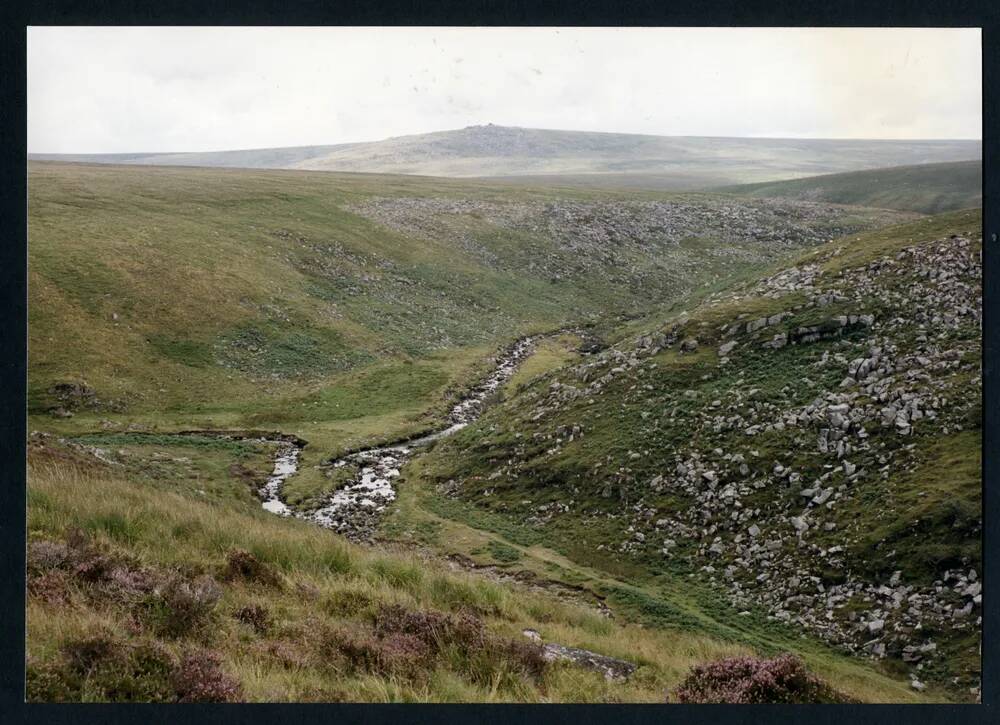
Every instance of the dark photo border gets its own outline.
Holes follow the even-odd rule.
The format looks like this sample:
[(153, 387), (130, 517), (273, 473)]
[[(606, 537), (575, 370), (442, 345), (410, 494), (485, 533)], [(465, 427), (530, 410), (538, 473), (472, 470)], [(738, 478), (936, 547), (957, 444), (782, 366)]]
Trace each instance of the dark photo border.
[[(493, 0), (352, 0), (345, 2), (314, 0), (246, 0), (241, 3), (205, 0), (41, 0), (34, 2), (0, 2), (1, 89), (0, 198), (3, 222), (0, 249), (0, 293), (3, 315), (0, 333), (0, 661), (0, 722), (94, 723), (297, 723), (361, 722), (379, 724), (472, 722), (501, 725), (530, 721), (550, 723), (804, 723), (1000, 723), (1000, 624), (996, 581), (1000, 581), (1000, 496), (996, 455), (999, 450), (997, 380), (1000, 265), (1000, 181), (997, 177), (1000, 95), (997, 60), (1000, 37), (1000, 5), (996, 0), (889, 0), (862, 2), (855, 0), (708, 0), (704, 2)], [(24, 703), (25, 607), (25, 500), (27, 293), (26, 161), (26, 27), (30, 25), (466, 25), (539, 26), (982, 27), (984, 212), (983, 467), (983, 672), (981, 705), (728, 706), (724, 705), (430, 705), (297, 704), (283, 705), (66, 705)]]

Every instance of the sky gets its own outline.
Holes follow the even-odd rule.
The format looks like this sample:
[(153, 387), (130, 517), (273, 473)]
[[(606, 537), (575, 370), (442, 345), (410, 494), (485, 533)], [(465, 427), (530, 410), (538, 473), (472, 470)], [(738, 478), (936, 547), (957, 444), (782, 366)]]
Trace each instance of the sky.
[(981, 51), (979, 29), (421, 28), (32, 27), (28, 29), (28, 151), (35, 153), (77, 153), (202, 151), (358, 142), (488, 123), (523, 127), (669, 135), (898, 139), (981, 138)]

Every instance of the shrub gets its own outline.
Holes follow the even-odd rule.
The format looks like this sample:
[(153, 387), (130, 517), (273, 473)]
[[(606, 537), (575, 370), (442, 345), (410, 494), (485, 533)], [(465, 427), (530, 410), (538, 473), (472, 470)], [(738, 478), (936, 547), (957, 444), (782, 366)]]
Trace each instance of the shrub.
[(79, 683), (76, 678), (71, 679), (58, 663), (51, 662), (37, 663), (28, 661), (26, 668), (26, 701), (31, 702), (68, 702), (80, 700)]
[(513, 640), (497, 637), (491, 637), (481, 646), (460, 651), (454, 648), (448, 653), (452, 669), (461, 673), (464, 677), (480, 687), (495, 688), (511, 691), (524, 687), (529, 679), (540, 681), (548, 665), (543, 656), (542, 647), (529, 642), (517, 642)]
[(385, 605), (380, 608), (375, 617), (375, 631), (378, 636), (383, 637), (393, 634), (406, 634), (416, 636), (437, 651), (450, 644), (457, 644), (464, 648), (481, 644), (485, 639), (485, 629), (482, 620), (472, 614), (464, 612), (458, 615), (453, 615), (427, 610), (413, 611), (398, 605)]
[(351, 668), (379, 675), (391, 675), (407, 677), (413, 677), (426, 668), (434, 653), (431, 647), (422, 639), (415, 635), (398, 632), (392, 632), (383, 637), (374, 637), (370, 631), (341, 628), (332, 630), (327, 635), (328, 647), (332, 646), (344, 657)]
[(127, 643), (107, 633), (99, 633), (63, 644), (61, 660), (40, 664), (29, 662), (27, 669), (27, 696), (29, 700), (41, 702), (86, 701), (92, 700), (118, 702), (168, 702), (177, 699), (172, 677), (178, 662), (160, 643), (152, 642)]
[(235, 581), (239, 580), (263, 584), (269, 586), (280, 586), (280, 580), (276, 572), (250, 552), (242, 549), (234, 549), (227, 553), (226, 566), (223, 577), (224, 581)]
[(41, 573), (52, 569), (61, 568), (67, 565), (70, 559), (71, 552), (68, 546), (60, 542), (45, 540), (28, 543), (26, 560), (28, 573)]
[(173, 577), (148, 600), (146, 610), (147, 618), (157, 633), (162, 636), (181, 637), (201, 631), (211, 622), (215, 613), (215, 608), (222, 594), (221, 586), (209, 575), (203, 575), (191, 580), (178, 576)]
[(205, 650), (187, 652), (180, 661), (159, 642), (127, 643), (106, 633), (99, 633), (63, 645), (61, 661), (38, 664), (29, 661), (27, 672), (27, 695), (29, 700), (39, 702), (76, 701), (140, 702), (231, 702), (243, 696), (240, 684), (221, 669), (221, 659), (217, 653)]
[(30, 575), (58, 569), (71, 572), (74, 577), (89, 583), (101, 580), (113, 566), (113, 560), (92, 546), (87, 535), (82, 530), (74, 528), (67, 532), (67, 543), (63, 543), (49, 540), (36, 541), (29, 544), (27, 552), (27, 568)]
[(790, 654), (784, 654), (772, 659), (764, 659), (748, 656), (724, 659), (694, 666), (674, 694), (680, 703), (717, 703), (734, 704), (819, 703), (840, 702), (845, 699), (808, 671), (801, 660)]
[(376, 660), (379, 671), (388, 674), (394, 674), (406, 676), (414, 676), (424, 669), (433, 655), (431, 647), (417, 636), (408, 634), (394, 633), (378, 641), (376, 652)]
[(124, 654), (121, 643), (107, 633), (101, 633), (79, 640), (71, 641), (63, 645), (62, 653), (69, 668), (75, 672), (85, 675), (101, 666), (119, 659)]
[(455, 663), (458, 668), (473, 675), (473, 679), (488, 684), (495, 673), (505, 671), (539, 679), (543, 674), (547, 665), (542, 647), (534, 643), (517, 641), (492, 635), (488, 632), (482, 619), (467, 610), (452, 615), (433, 611), (409, 611), (397, 604), (381, 607), (375, 618), (375, 635), (386, 640), (401, 636), (419, 639), (435, 656), (446, 651), (458, 659)]
[(251, 604), (243, 607), (234, 612), (234, 618), (243, 623), (248, 625), (258, 634), (264, 634), (270, 629), (271, 623), (270, 612), (265, 606), (257, 604)]
[(164, 646), (157, 642), (141, 642), (131, 647), (130, 659), (133, 679), (141, 687), (134, 697), (129, 697), (131, 701), (155, 702), (172, 700), (175, 693), (170, 688), (171, 680), (178, 663), (175, 657)]
[(131, 601), (154, 590), (158, 579), (153, 573), (147, 570), (131, 567), (127, 565), (113, 565), (107, 572), (101, 584), (104, 594), (120, 602)]
[(282, 640), (277, 641), (266, 641), (257, 643), (256, 651), (265, 657), (275, 661), (286, 669), (298, 669), (309, 665), (306, 657), (293, 643)]
[(494, 639), (495, 645), (501, 658), (511, 664), (514, 669), (524, 676), (540, 680), (543, 675), (549, 663), (545, 656), (544, 647), (534, 642), (509, 639)]
[(28, 591), (46, 601), (64, 601), (67, 597), (67, 588), (73, 579), (82, 586), (82, 591), (92, 599), (109, 599), (119, 603), (129, 603), (154, 589), (157, 578), (150, 570), (141, 567), (135, 562), (125, 557), (105, 553), (92, 546), (85, 534), (79, 530), (70, 530), (67, 544), (46, 540), (31, 542), (27, 552)]
[(29, 575), (27, 582), (28, 595), (48, 604), (63, 604), (69, 601), (69, 593), (70, 577), (65, 571), (53, 570), (40, 575)]
[(89, 548), (76, 550), (71, 556), (72, 570), (73, 576), (85, 583), (96, 583), (100, 581), (109, 573), (113, 566), (112, 560), (103, 554), (88, 547)]
[(173, 681), (178, 701), (194, 703), (215, 702), (235, 702), (242, 698), (243, 692), (240, 683), (222, 670), (220, 654), (210, 650), (193, 650), (183, 655), (179, 665), (173, 673)]

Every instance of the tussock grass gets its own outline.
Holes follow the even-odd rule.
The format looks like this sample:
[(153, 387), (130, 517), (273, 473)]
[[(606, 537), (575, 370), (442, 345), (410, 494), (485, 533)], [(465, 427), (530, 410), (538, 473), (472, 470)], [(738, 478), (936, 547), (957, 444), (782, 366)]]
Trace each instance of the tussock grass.
[[(698, 661), (747, 652), (744, 648), (695, 634), (658, 631), (608, 621), (592, 610), (469, 574), (452, 572), (432, 558), (356, 547), (314, 525), (250, 510), (237, 503), (212, 503), (64, 465), (32, 464), (30, 475), (29, 539), (60, 539), (73, 527), (91, 531), (95, 545), (110, 551), (126, 551), (145, 567), (212, 573), (225, 582), (215, 621), (202, 644), (221, 654), (222, 669), (240, 683), (247, 700), (482, 701), (662, 701), (664, 692)], [(310, 634), (332, 625), (363, 632), (379, 608), (395, 604), (414, 611), (468, 612), (482, 619), (490, 633), (524, 643), (523, 628), (537, 629), (547, 640), (591, 649), (641, 664), (633, 681), (623, 686), (604, 682), (601, 676), (564, 664), (551, 665), (537, 682), (486, 654), (469, 655), (449, 649), (416, 679), (317, 664), (311, 652)], [(76, 591), (67, 604), (29, 600), (29, 659), (33, 666), (56, 662), (62, 647), (100, 631), (131, 639), (128, 609), (113, 602), (97, 603)], [(228, 553), (242, 548), (281, 576), (282, 586), (270, 586), (251, 579), (225, 580)], [(270, 625), (261, 634), (235, 614), (247, 608), (265, 608)], [(125, 546), (102, 522), (140, 522)], [(179, 655), (187, 644), (184, 636), (163, 641), (165, 648)]]

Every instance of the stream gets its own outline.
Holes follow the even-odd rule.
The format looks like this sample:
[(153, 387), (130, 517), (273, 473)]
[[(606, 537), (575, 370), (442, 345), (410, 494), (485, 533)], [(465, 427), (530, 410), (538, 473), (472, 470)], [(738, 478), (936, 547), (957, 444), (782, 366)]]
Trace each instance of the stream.
[(267, 482), (260, 490), (264, 508), (272, 513), (309, 520), (356, 540), (366, 540), (372, 537), (386, 508), (397, 496), (392, 481), (399, 476), (401, 467), (414, 455), (416, 450), (434, 441), (454, 434), (476, 420), (483, 413), (487, 399), (513, 376), (519, 366), (531, 352), (539, 336), (521, 338), (500, 356), (494, 370), (449, 411), (445, 425), (437, 431), (401, 442), (347, 454), (331, 462), (332, 467), (356, 466), (358, 470), (348, 483), (331, 494), (319, 509), (309, 513), (295, 511), (280, 499), (284, 482), (298, 471), (300, 446), (285, 442), (278, 450), (273, 471)]

